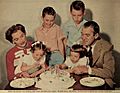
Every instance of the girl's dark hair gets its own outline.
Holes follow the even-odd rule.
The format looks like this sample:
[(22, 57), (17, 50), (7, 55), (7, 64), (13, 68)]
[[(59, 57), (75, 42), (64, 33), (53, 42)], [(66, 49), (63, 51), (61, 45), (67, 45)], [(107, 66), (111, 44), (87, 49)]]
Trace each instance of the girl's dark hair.
[(33, 54), (36, 48), (38, 48), (44, 50), (42, 51), (46, 51), (46, 45), (42, 44), (44, 43), (40, 41), (36, 41), (32, 43), (31, 50), (30, 50)]
[(85, 55), (86, 57), (87, 50), (83, 47), (84, 46), (79, 44), (75, 44), (71, 47), (71, 51), (75, 52), (80, 54), (80, 58), (84, 57)]
[(21, 24), (15, 24), (17, 25), (13, 25), (6, 31), (5, 36), (6, 40), (7, 40), (12, 43), (13, 43), (13, 41), (12, 38), (13, 40), (12, 34), (18, 31), (19, 30), (23, 32), (25, 35), (26, 33), (25, 27)]
[(42, 12), (42, 17), (44, 18), (46, 14), (51, 15), (53, 15), (55, 18), (56, 14), (55, 10), (51, 7), (45, 7)]

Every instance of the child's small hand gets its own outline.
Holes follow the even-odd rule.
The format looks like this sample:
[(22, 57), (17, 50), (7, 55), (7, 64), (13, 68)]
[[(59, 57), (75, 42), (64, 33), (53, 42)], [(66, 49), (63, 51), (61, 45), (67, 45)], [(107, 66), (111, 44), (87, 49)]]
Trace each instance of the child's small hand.
[(68, 67), (64, 64), (60, 64), (59, 67), (61, 69), (66, 69)]
[(35, 67), (39, 67), (41, 65), (40, 62), (35, 62), (34, 65)]
[(49, 67), (45, 67), (45, 71), (49, 70), (51, 68)]
[(20, 72), (22, 73), (18, 73), (14, 76), (17, 78), (25, 77), (28, 78), (30, 77), (28, 73), (26, 72)]
[(55, 68), (58, 69), (59, 69), (60, 65), (61, 64), (57, 64), (56, 66), (55, 64)]
[(36, 72), (32, 74), (31, 73), (30, 77), (33, 78), (37, 76), (39, 74)]
[(30, 78), (30, 76), (27, 72), (23, 72), (21, 73), (22, 77)]
[(69, 73), (73, 73), (73, 70), (71, 69), (67, 69), (65, 70)]

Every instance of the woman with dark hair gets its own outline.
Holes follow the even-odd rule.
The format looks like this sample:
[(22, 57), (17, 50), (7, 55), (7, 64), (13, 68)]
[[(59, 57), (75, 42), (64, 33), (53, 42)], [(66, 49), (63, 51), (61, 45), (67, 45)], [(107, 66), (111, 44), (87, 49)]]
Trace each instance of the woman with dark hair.
[(18, 73), (16, 73), (14, 72), (16, 67), (20, 64), (20, 60), (23, 56), (24, 58), (24, 55), (27, 55), (29, 50), (31, 46), (31, 42), (27, 41), (26, 36), (26, 32), (25, 27), (21, 24), (17, 24), (12, 26), (6, 31), (5, 36), (6, 40), (7, 40), (11, 43), (15, 45), (15, 46), (8, 51), (6, 55), (6, 62), (7, 72), (7, 76), (9, 81), (13, 80), (15, 77), (21, 77), (23, 73), (21, 71)]

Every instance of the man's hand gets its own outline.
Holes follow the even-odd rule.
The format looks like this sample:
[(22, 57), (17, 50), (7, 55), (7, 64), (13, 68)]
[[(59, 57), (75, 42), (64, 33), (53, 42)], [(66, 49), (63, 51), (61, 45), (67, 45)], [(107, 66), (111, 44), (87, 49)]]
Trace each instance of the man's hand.
[(88, 72), (88, 67), (86, 66), (76, 66), (78, 67), (74, 67), (72, 70), (72, 73), (79, 74), (89, 73)]

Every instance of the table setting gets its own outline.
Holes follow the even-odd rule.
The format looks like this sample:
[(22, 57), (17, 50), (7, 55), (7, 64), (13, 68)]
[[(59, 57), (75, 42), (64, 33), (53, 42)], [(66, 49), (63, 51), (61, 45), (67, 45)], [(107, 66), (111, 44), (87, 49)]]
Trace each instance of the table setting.
[(104, 79), (100, 78), (101, 77), (91, 76), (87, 74), (79, 74), (79, 75), (72, 73), (70, 74), (68, 69), (62, 69), (50, 68), (50, 69), (42, 73), (38, 76), (34, 78), (19, 78), (14, 80), (10, 82), (9, 83), (6, 87), (5, 89), (8, 90), (17, 90), (15, 89), (20, 90), (41, 90), (54, 91), (69, 90), (67, 91), (72, 90), (96, 90), (105, 89), (103, 88), (105, 83)]

